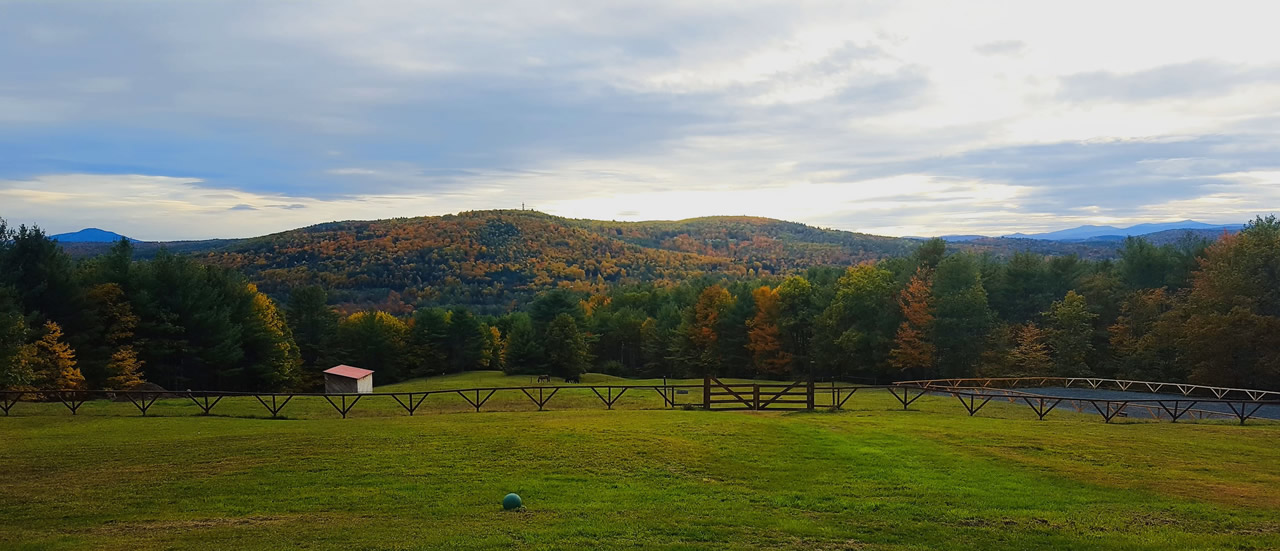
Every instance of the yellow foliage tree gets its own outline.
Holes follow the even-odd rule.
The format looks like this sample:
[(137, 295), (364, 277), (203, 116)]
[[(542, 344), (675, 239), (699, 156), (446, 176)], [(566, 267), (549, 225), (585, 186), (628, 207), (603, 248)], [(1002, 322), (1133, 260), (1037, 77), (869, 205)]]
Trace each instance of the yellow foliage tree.
[(144, 361), (139, 359), (136, 352), (132, 346), (123, 346), (116, 350), (112, 355), (107, 367), (107, 378), (104, 388), (108, 390), (130, 390), (144, 383), (140, 373)]
[(35, 379), (35, 387), (44, 390), (80, 390), (86, 387), (85, 380), (79, 368), (77, 368), (74, 350), (66, 343), (62, 341), (63, 335), (61, 327), (56, 323), (50, 321), (45, 324), (45, 335), (33, 344), (29, 360)]

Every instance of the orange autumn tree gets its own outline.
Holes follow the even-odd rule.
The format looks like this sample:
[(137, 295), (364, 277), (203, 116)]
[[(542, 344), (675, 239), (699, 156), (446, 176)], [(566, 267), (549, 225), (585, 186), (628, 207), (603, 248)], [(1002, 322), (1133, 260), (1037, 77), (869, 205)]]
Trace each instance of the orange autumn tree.
[(894, 349), (890, 353), (890, 359), (893, 366), (902, 371), (914, 370), (920, 372), (927, 372), (935, 366), (935, 349), (930, 336), (934, 315), (932, 309), (931, 272), (922, 267), (914, 275), (907, 286), (901, 293), (898, 301), (904, 321), (900, 325), (896, 336)]
[(789, 372), (791, 355), (782, 350), (781, 333), (778, 324), (780, 312), (779, 294), (777, 290), (766, 285), (753, 290), (752, 295), (757, 313), (748, 323), (748, 342), (747, 347), (751, 352), (757, 371), (761, 373), (781, 374)]
[(693, 323), (690, 334), (690, 340), (700, 368), (704, 374), (714, 374), (718, 372), (722, 362), (719, 346), (719, 338), (721, 321), (725, 313), (734, 304), (734, 298), (726, 289), (719, 285), (712, 285), (703, 290), (694, 307)]

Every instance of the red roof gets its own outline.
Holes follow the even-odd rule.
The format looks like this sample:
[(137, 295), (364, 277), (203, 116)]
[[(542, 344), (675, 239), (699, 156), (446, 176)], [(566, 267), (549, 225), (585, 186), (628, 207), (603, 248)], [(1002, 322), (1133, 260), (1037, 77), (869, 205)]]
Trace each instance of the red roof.
[(374, 371), (359, 368), (345, 365), (339, 365), (324, 371), (324, 373), (354, 379), (360, 379), (373, 374)]

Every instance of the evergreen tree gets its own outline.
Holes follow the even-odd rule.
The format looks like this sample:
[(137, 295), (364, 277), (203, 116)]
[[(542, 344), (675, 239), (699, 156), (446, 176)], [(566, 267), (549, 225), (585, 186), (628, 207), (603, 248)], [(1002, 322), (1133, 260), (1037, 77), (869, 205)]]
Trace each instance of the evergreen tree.
[(0, 226), (4, 229), (0, 239), (5, 244), (0, 249), (0, 284), (10, 287), (15, 294), (18, 304), (33, 325), (43, 324), (46, 320), (53, 320), (61, 326), (72, 326), (69, 322), (79, 322), (81, 290), (75, 281), (72, 262), (65, 252), (39, 228), (19, 227), (15, 232), (4, 226)]
[(932, 293), (935, 317), (932, 335), (936, 349), (938, 375), (944, 377), (966, 377), (972, 375), (980, 361), (991, 325), (992, 317), (976, 260), (969, 254), (956, 254), (942, 259), (935, 274)]
[(320, 286), (305, 286), (294, 289), (290, 294), (286, 310), (288, 322), (299, 351), (302, 373), (302, 381), (305, 386), (318, 386), (322, 381), (322, 372), (338, 363), (336, 359), (336, 339), (340, 315), (328, 305), (328, 293)]
[(545, 331), (551, 322), (561, 314), (568, 314), (580, 325), (584, 319), (585, 314), (581, 304), (581, 299), (579, 295), (566, 289), (555, 289), (538, 295), (528, 308), (529, 314), (539, 332)]
[(469, 310), (462, 308), (455, 308), (449, 312), (449, 319), (447, 328), (448, 358), (448, 365), (450, 373), (481, 369), (485, 367), (485, 352), (489, 339), (489, 332)]
[(510, 326), (505, 341), (505, 372), (513, 374), (540, 374), (545, 371), (542, 346), (529, 315), (524, 313), (514, 313), (510, 319)]
[(29, 330), (26, 323), (21, 314), (15, 311), (9, 312), (0, 312), (0, 389), (26, 389), (36, 380), (31, 368), (29, 354), (30, 348), (26, 343)]
[(579, 380), (589, 364), (588, 348), (585, 340), (577, 328), (577, 324), (571, 314), (561, 312), (551, 323), (547, 329), (545, 347), (546, 358), (549, 366), (553, 373), (569, 381)]
[(79, 366), (91, 387), (103, 387), (108, 374), (108, 367), (117, 351), (125, 347), (133, 347), (136, 328), (141, 323), (119, 283), (100, 283), (89, 288), (85, 295), (85, 307), (80, 325), (84, 327), (76, 347)]
[(918, 270), (921, 269), (931, 273), (936, 270), (946, 254), (946, 241), (940, 238), (932, 238), (920, 244), (913, 255), (914, 264), (914, 268)]
[(422, 308), (415, 312), (412, 325), (409, 331), (408, 341), (410, 360), (412, 364), (411, 375), (416, 376), (430, 376), (446, 373), (449, 368), (449, 312), (436, 308)]

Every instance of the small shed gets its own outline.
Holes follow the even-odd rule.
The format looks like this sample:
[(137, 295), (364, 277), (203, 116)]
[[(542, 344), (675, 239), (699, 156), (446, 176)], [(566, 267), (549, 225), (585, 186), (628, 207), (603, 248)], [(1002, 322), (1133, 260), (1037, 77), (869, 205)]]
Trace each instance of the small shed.
[(340, 394), (373, 393), (373, 371), (345, 365), (339, 365), (324, 371), (325, 394)]

